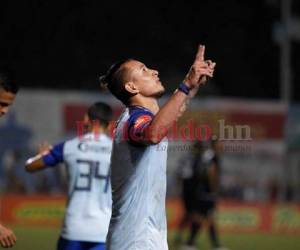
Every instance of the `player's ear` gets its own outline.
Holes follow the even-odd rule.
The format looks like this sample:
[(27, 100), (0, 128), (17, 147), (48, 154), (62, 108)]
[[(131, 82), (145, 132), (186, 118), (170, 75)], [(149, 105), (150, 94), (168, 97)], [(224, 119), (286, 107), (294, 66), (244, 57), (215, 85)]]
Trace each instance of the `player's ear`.
[(139, 91), (136, 85), (131, 81), (127, 82), (126, 82), (124, 86), (125, 86), (126, 91), (130, 93), (132, 95), (138, 94), (139, 92)]
[(83, 124), (85, 128), (87, 128), (91, 126), (92, 124), (92, 122), (89, 117), (87, 113), (84, 115), (83, 122)]

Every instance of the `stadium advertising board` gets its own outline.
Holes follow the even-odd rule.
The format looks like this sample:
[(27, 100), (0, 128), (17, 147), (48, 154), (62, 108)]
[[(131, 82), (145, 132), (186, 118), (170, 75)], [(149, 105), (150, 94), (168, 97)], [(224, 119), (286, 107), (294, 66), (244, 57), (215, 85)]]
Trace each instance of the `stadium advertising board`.
[(55, 197), (49, 196), (38, 196), (40, 195), (30, 196), (6, 195), (1, 197), (1, 204), (0, 217), (2, 221), (8, 224), (24, 225), (35, 226), (58, 226), (61, 224), (64, 212), (65, 204), (65, 198), (61, 196)]
[[(300, 205), (290, 204), (248, 203), (233, 202), (227, 201), (223, 201), (219, 203), (217, 216), (219, 227), (223, 232), (253, 232), (276, 233), (295, 234), (300, 235)], [(50, 196), (27, 196), (7, 195), (1, 197), (1, 205), (0, 220), (7, 224), (31, 226), (57, 227), (61, 224), (64, 212), (65, 202), (65, 197), (61, 196), (52, 197)], [(169, 199), (167, 202), (168, 224), (170, 229), (176, 229), (184, 212), (181, 202), (177, 199)]]

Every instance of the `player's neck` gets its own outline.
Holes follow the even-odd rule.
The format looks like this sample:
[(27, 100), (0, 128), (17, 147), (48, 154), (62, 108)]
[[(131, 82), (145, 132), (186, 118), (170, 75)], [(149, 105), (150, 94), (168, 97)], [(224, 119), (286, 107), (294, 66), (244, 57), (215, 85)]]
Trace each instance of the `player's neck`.
[(157, 101), (156, 98), (150, 97), (146, 97), (138, 95), (139, 96), (136, 96), (132, 97), (130, 101), (129, 106), (140, 106), (145, 108), (149, 110), (154, 114), (156, 114), (159, 110), (159, 106)]
[(98, 126), (93, 126), (87, 131), (90, 133), (99, 134), (97, 135), (105, 134), (106, 130), (102, 127)]

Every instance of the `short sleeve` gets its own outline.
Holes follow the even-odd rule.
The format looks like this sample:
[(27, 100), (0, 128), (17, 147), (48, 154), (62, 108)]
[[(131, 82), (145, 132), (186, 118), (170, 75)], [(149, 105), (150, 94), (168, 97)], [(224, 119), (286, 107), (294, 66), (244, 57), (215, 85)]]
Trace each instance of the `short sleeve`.
[(62, 162), (63, 162), (63, 151), (65, 142), (58, 144), (53, 147), (54, 148), (50, 150), (48, 154), (44, 155), (42, 158), (44, 162), (45, 165), (50, 166), (54, 166)]
[(146, 110), (142, 109), (137, 109), (133, 110), (128, 121), (128, 135), (130, 142), (139, 143), (141, 143), (144, 138), (143, 135), (144, 135), (144, 131), (151, 123), (154, 117), (152, 113)]

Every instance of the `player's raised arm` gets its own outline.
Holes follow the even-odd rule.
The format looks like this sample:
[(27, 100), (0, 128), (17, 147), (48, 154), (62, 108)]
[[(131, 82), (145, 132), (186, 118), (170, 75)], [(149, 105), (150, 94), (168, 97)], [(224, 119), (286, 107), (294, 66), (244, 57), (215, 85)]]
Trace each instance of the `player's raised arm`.
[(132, 59), (127, 59), (119, 62), (111, 66), (106, 75), (100, 77), (101, 84), (108, 88), (112, 94), (125, 104), (129, 112), (128, 129), (130, 141), (135, 143), (148, 145), (149, 144), (157, 144), (167, 135), (168, 131), (175, 121), (184, 113), (186, 101), (194, 97), (200, 86), (206, 83), (208, 78), (213, 77), (215, 63), (204, 60), (205, 52), (205, 47), (200, 44), (194, 62), (185, 78), (176, 91), (160, 110), (156, 100), (161, 96), (165, 89), (160, 81), (158, 71), (148, 68), (142, 62)]
[(197, 52), (194, 62), (183, 82), (179, 86), (178, 91), (175, 92), (162, 108), (158, 112), (153, 119), (151, 123), (145, 131), (146, 141), (148, 140), (148, 143), (155, 144), (160, 142), (166, 135), (168, 131), (173, 124), (183, 113), (185, 109), (185, 105), (187, 101), (195, 96), (200, 86), (206, 83), (209, 78), (213, 77), (215, 65), (213, 62), (204, 60), (205, 50), (205, 46), (200, 45)]
[(53, 147), (51, 145), (47, 144), (43, 143), (45, 144), (40, 145), (39, 150), (39, 154), (35, 155), (34, 157), (30, 158), (26, 161), (25, 166), (26, 171), (31, 172), (35, 172), (44, 169), (48, 167), (54, 166), (58, 164), (63, 161), (63, 147), (64, 143), (62, 143), (58, 144)]

